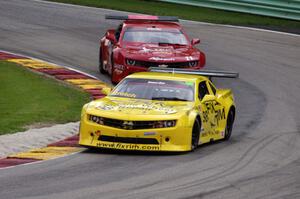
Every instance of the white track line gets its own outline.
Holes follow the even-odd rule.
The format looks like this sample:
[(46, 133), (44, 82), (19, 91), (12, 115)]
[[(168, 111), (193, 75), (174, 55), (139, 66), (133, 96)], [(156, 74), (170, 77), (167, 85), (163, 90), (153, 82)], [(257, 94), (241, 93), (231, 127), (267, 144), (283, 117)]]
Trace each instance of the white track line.
[[(205, 22), (201, 22), (189, 20), (182, 20), (180, 21), (184, 21), (206, 25), (214, 26), (231, 28), (244, 29), (248, 30), (265, 32), (279, 34), (290, 36), (300, 37), (300, 34), (289, 33), (285, 32), (269, 30), (265, 29), (255, 28), (243, 26), (227, 25), (221, 24), (217, 24)], [(51, 2), (43, 0), (30, 0), (33, 1), (48, 4), (52, 4), (56, 5), (72, 7), (83, 8), (101, 10), (118, 12), (125, 13), (123, 12), (131, 13), (133, 13), (132, 12), (116, 10), (107, 9), (103, 8), (99, 8), (86, 6), (70, 4), (58, 2)]]

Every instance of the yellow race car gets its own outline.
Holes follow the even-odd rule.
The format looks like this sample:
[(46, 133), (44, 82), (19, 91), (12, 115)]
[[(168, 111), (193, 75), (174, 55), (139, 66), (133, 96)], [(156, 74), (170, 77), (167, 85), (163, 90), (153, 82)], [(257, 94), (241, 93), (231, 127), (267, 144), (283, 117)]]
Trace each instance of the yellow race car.
[(185, 70), (181, 69), (157, 68), (151, 68), (149, 72), (142, 72), (129, 75), (116, 86), (109, 95), (101, 99), (93, 101), (85, 105), (82, 110), (80, 126), (80, 135), (79, 144), (88, 147), (94, 147), (124, 150), (159, 151), (190, 151), (195, 149), (198, 145), (221, 139), (226, 140), (230, 138), (236, 111), (233, 94), (230, 89), (217, 89), (210, 80), (211, 77), (226, 77), (233, 78), (238, 77), (238, 73), (226, 72)]

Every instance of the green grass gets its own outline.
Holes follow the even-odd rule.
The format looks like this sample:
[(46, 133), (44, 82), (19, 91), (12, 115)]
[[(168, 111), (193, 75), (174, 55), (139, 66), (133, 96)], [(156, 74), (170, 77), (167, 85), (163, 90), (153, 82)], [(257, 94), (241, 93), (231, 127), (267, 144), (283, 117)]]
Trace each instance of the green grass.
[(125, 11), (157, 15), (166, 15), (177, 16), (183, 19), (186, 19), (198, 21), (215, 23), (224, 24), (241, 25), (248, 26), (263, 27), (273, 29), (284, 29), (289, 30), (300, 29), (300, 22), (298, 21), (288, 20), (270, 17), (261, 16), (241, 13), (237, 12), (232, 12), (224, 11), (213, 9), (197, 7), (192, 6), (175, 4), (155, 1), (151, 0), (85, 0), (49, 0), (52, 1), (61, 2), (80, 5), (84, 5), (94, 7), (106, 8)]
[(83, 104), (89, 101), (89, 95), (81, 91), (54, 80), (42, 76), (29, 71), (25, 68), (18, 65), (3, 61), (0, 61), (0, 122), (0, 134), (14, 133), (14, 132), (26, 130), (26, 126), (38, 123), (46, 123), (50, 124), (61, 123), (65, 123), (73, 121), (78, 121), (80, 117), (80, 112)]

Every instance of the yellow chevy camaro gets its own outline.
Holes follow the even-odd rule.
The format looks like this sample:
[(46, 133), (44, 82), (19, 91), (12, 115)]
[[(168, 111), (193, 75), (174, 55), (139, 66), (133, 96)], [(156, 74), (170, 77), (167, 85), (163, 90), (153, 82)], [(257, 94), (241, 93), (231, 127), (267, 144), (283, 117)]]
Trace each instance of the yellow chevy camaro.
[(196, 71), (180, 69), (168, 69), (152, 68), (150, 72), (142, 72), (129, 75), (116, 86), (109, 95), (101, 99), (93, 101), (85, 105), (82, 110), (80, 126), (80, 137), (79, 144), (84, 146), (125, 150), (160, 151), (190, 151), (195, 149), (198, 145), (221, 139), (226, 140), (230, 138), (236, 111), (233, 94), (230, 89), (217, 89), (210, 80), (211, 77), (238, 77), (237, 73), (210, 71)]

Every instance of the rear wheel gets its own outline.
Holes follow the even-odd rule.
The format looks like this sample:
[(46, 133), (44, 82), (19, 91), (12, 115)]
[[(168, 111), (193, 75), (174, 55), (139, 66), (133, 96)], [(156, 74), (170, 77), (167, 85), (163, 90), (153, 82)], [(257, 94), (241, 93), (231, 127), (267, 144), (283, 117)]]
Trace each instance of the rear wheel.
[(99, 54), (99, 71), (101, 74), (105, 74), (106, 72), (103, 67), (104, 67), (103, 59), (102, 50), (100, 47)]
[(232, 130), (234, 119), (234, 114), (233, 110), (230, 110), (227, 117), (227, 121), (226, 125), (225, 132), (224, 140), (229, 140), (231, 136)]
[(198, 146), (199, 139), (201, 126), (199, 121), (200, 120), (196, 119), (193, 126), (191, 140), (191, 151), (194, 151)]

